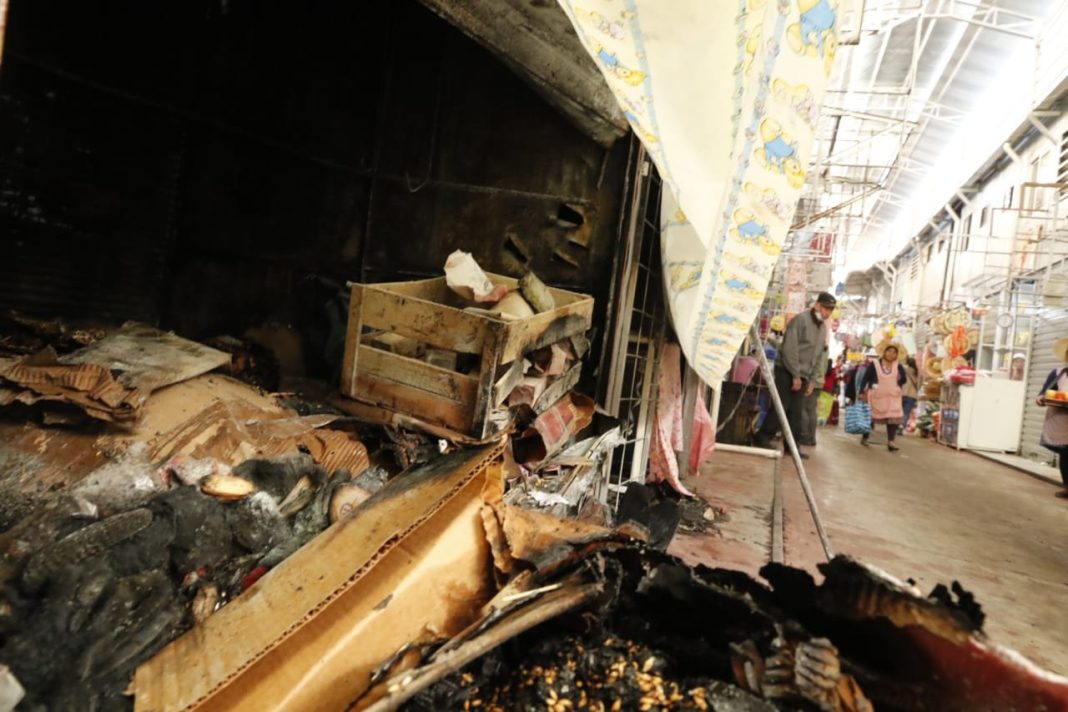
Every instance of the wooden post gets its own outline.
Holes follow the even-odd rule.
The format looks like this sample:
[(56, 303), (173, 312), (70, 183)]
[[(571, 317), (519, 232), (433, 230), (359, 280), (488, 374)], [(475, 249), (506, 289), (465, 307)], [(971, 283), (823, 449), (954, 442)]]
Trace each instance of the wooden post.
[(360, 284), (350, 283), (351, 290), (347, 332), (341, 377), (341, 393), (349, 398), (354, 397), (356, 389), (356, 379), (358, 364), (359, 349), (361, 344), (363, 321), (362, 307), (364, 286)]

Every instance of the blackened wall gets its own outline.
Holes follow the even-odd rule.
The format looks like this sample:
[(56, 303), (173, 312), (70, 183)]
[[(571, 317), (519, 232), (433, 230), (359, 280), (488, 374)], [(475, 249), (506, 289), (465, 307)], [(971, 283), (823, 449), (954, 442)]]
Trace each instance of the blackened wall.
[(447, 254), (458, 247), (472, 252), (487, 270), (519, 275), (526, 261), (549, 282), (591, 293), (606, 304), (627, 158), (624, 142), (608, 152), (580, 133), (490, 55), (413, 0), (284, 3), (243, 0), (113, 0), (12, 0), (0, 89), (0, 305), (44, 315), (148, 320), (197, 339), (271, 321), (303, 327), (316, 322), (333, 283), (438, 275)]

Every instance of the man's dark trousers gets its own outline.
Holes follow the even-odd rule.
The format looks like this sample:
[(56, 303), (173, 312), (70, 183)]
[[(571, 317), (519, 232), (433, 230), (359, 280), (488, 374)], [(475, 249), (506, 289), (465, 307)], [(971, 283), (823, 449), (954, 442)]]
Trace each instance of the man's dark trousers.
[[(800, 429), (805, 397), (806, 382), (802, 379), (802, 388), (797, 391), (792, 391), (792, 384), (793, 378), (783, 366), (776, 365), (774, 371), (774, 382), (780, 398), (795, 440), (800, 436)], [(768, 444), (780, 429), (779, 417), (773, 403), (769, 403), (769, 411), (761, 428), (756, 435), (757, 444)]]

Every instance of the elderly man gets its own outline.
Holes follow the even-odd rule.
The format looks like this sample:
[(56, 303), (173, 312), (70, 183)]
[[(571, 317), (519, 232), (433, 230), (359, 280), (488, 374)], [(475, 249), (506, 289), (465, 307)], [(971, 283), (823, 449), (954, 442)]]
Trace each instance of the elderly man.
[[(790, 428), (796, 440), (800, 436), (805, 398), (821, 387), (824, 374), (824, 352), (827, 342), (827, 321), (836, 305), (836, 298), (829, 293), (821, 292), (810, 310), (797, 316), (790, 321), (784, 334), (774, 370), (775, 386), (785, 410)], [(769, 447), (771, 440), (780, 429), (778, 413), (772, 408), (757, 434), (754, 441), (758, 447)], [(801, 453), (801, 457), (807, 459), (807, 454)]]

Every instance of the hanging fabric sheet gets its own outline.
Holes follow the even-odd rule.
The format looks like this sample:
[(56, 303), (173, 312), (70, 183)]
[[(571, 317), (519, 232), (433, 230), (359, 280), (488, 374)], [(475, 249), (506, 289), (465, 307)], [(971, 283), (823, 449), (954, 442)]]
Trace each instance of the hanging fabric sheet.
[(837, 49), (835, 0), (559, 0), (587, 50), (594, 58), (668, 188), (662, 198), (662, 258), (671, 315), (688, 362), (707, 383), (721, 381), (758, 311), (791, 221), (803, 183), (824, 87)]
[[(683, 403), (680, 366), (681, 356), (679, 346), (673, 343), (664, 344), (660, 359), (658, 378), (658, 391), (647, 481), (652, 482), (666, 482), (679, 493), (689, 497), (693, 494), (681, 483), (678, 454), (684, 450)], [(690, 449), (687, 459), (691, 473), (696, 474), (701, 466), (711, 455), (715, 445), (715, 434), (710, 416), (702, 399), (696, 397)]]

